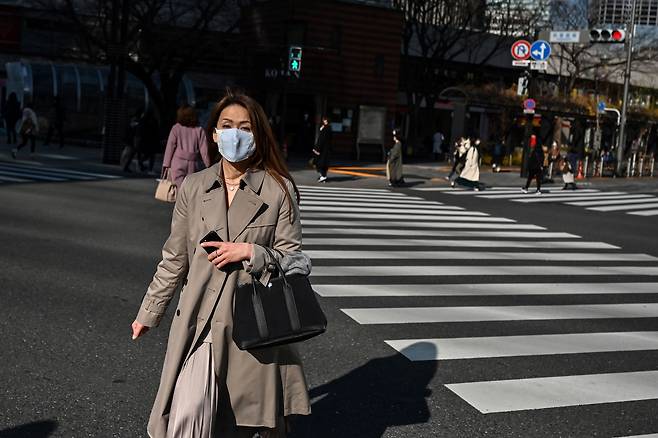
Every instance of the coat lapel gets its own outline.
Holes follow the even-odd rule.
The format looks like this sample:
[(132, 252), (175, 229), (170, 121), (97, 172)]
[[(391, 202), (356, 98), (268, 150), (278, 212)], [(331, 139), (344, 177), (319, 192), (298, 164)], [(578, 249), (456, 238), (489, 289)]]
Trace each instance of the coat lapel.
[(240, 236), (245, 229), (257, 215), (264, 203), (259, 196), (252, 191), (248, 186), (241, 190), (237, 190), (234, 198), (228, 211), (228, 225), (230, 232), (231, 241), (235, 241), (238, 236)]
[(207, 232), (216, 231), (223, 241), (228, 241), (227, 210), (225, 190), (221, 182), (221, 165), (214, 165), (218, 167), (218, 172), (213, 174), (213, 179), (208, 181), (206, 193), (202, 196), (201, 215), (201, 219), (206, 228)]

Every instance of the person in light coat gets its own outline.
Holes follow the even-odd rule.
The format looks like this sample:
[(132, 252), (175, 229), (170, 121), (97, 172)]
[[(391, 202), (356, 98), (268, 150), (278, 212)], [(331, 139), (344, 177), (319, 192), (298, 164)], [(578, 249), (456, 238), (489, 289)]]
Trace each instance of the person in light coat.
[(177, 122), (172, 128), (169, 135), (165, 151), (163, 162), (163, 174), (166, 169), (171, 169), (170, 176), (175, 185), (180, 188), (184, 179), (188, 175), (211, 165), (206, 136), (203, 129), (197, 125), (197, 116), (193, 107), (186, 105), (178, 109), (177, 114)]
[[(173, 213), (170, 235), (164, 245), (160, 262), (132, 325), (133, 339), (137, 339), (162, 321), (179, 285), (183, 286), (173, 317), (160, 383), (147, 428), (150, 438), (208, 437), (250, 438), (257, 432), (262, 437), (285, 437), (288, 416), (310, 414), (310, 402), (301, 361), (293, 344), (254, 350), (240, 350), (233, 339), (233, 301), (238, 285), (255, 281), (268, 285), (274, 263), (265, 247), (270, 248), (285, 269), (287, 259), (300, 257), (302, 233), (298, 203), (299, 193), (282, 157), (263, 109), (256, 101), (242, 94), (229, 94), (214, 107), (209, 120), (208, 137), (216, 141), (221, 157), (219, 162), (204, 170), (187, 176), (180, 187)], [(223, 241), (198, 243), (209, 231), (215, 231)]]
[(386, 166), (386, 175), (389, 182), (389, 186), (397, 186), (404, 184), (403, 173), (402, 150), (402, 144), (399, 138), (396, 130), (393, 133), (394, 146), (389, 150)]
[(480, 141), (476, 140), (475, 145), (471, 143), (470, 139), (466, 139), (464, 143), (465, 153), (465, 160), (464, 167), (461, 172), (460, 175), (456, 180), (451, 183), (454, 188), (456, 183), (457, 184), (479, 191), (480, 187), (479, 178), (480, 175), (479, 166), (480, 155), (478, 147)]
[(39, 125), (38, 118), (35, 112), (32, 108), (29, 102), (26, 102), (22, 112), (22, 117), (18, 125), (18, 131), (20, 134), (22, 139), (21, 144), (12, 150), (12, 157), (15, 159), (19, 150), (26, 146), (29, 141), (30, 145), (30, 158), (34, 156), (36, 145), (36, 136), (39, 130)]

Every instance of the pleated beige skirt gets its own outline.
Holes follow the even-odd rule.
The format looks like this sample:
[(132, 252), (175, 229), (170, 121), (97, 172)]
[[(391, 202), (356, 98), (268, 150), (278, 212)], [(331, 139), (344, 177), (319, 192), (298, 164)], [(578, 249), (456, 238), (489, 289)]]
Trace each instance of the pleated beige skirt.
[(185, 363), (177, 379), (173, 395), (167, 430), (167, 438), (252, 438), (257, 432), (261, 438), (285, 438), (285, 423), (282, 419), (277, 430), (236, 426), (234, 420), (226, 392), (220, 395), (221, 386), (214, 371), (214, 361), (212, 351), (211, 337), (209, 333), (200, 346), (193, 352)]

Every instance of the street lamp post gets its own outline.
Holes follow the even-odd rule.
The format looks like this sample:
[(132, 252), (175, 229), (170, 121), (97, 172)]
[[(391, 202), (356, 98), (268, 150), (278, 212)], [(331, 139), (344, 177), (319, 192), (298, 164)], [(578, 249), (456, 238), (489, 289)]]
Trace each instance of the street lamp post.
[(622, 107), (620, 118), (617, 158), (617, 163), (616, 174), (621, 176), (623, 165), (624, 151), (626, 143), (626, 130), (628, 103), (629, 90), (631, 74), (632, 54), (634, 37), (636, 8), (637, 0), (631, 0), (631, 12), (627, 27), (626, 62), (624, 74), (624, 83)]

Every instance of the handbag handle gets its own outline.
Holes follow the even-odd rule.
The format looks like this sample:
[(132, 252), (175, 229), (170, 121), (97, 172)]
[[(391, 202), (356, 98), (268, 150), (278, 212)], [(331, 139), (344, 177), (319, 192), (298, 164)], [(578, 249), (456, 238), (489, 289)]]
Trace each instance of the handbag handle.
[[(263, 247), (273, 260), (284, 283), (283, 289), (286, 306), (290, 320), (292, 330), (299, 330), (301, 327), (301, 323), (297, 307), (293, 290), (287, 279), (285, 272), (282, 268), (281, 264), (275, 256), (273, 250), (268, 247), (264, 246)], [(254, 293), (256, 291), (254, 285)]]

